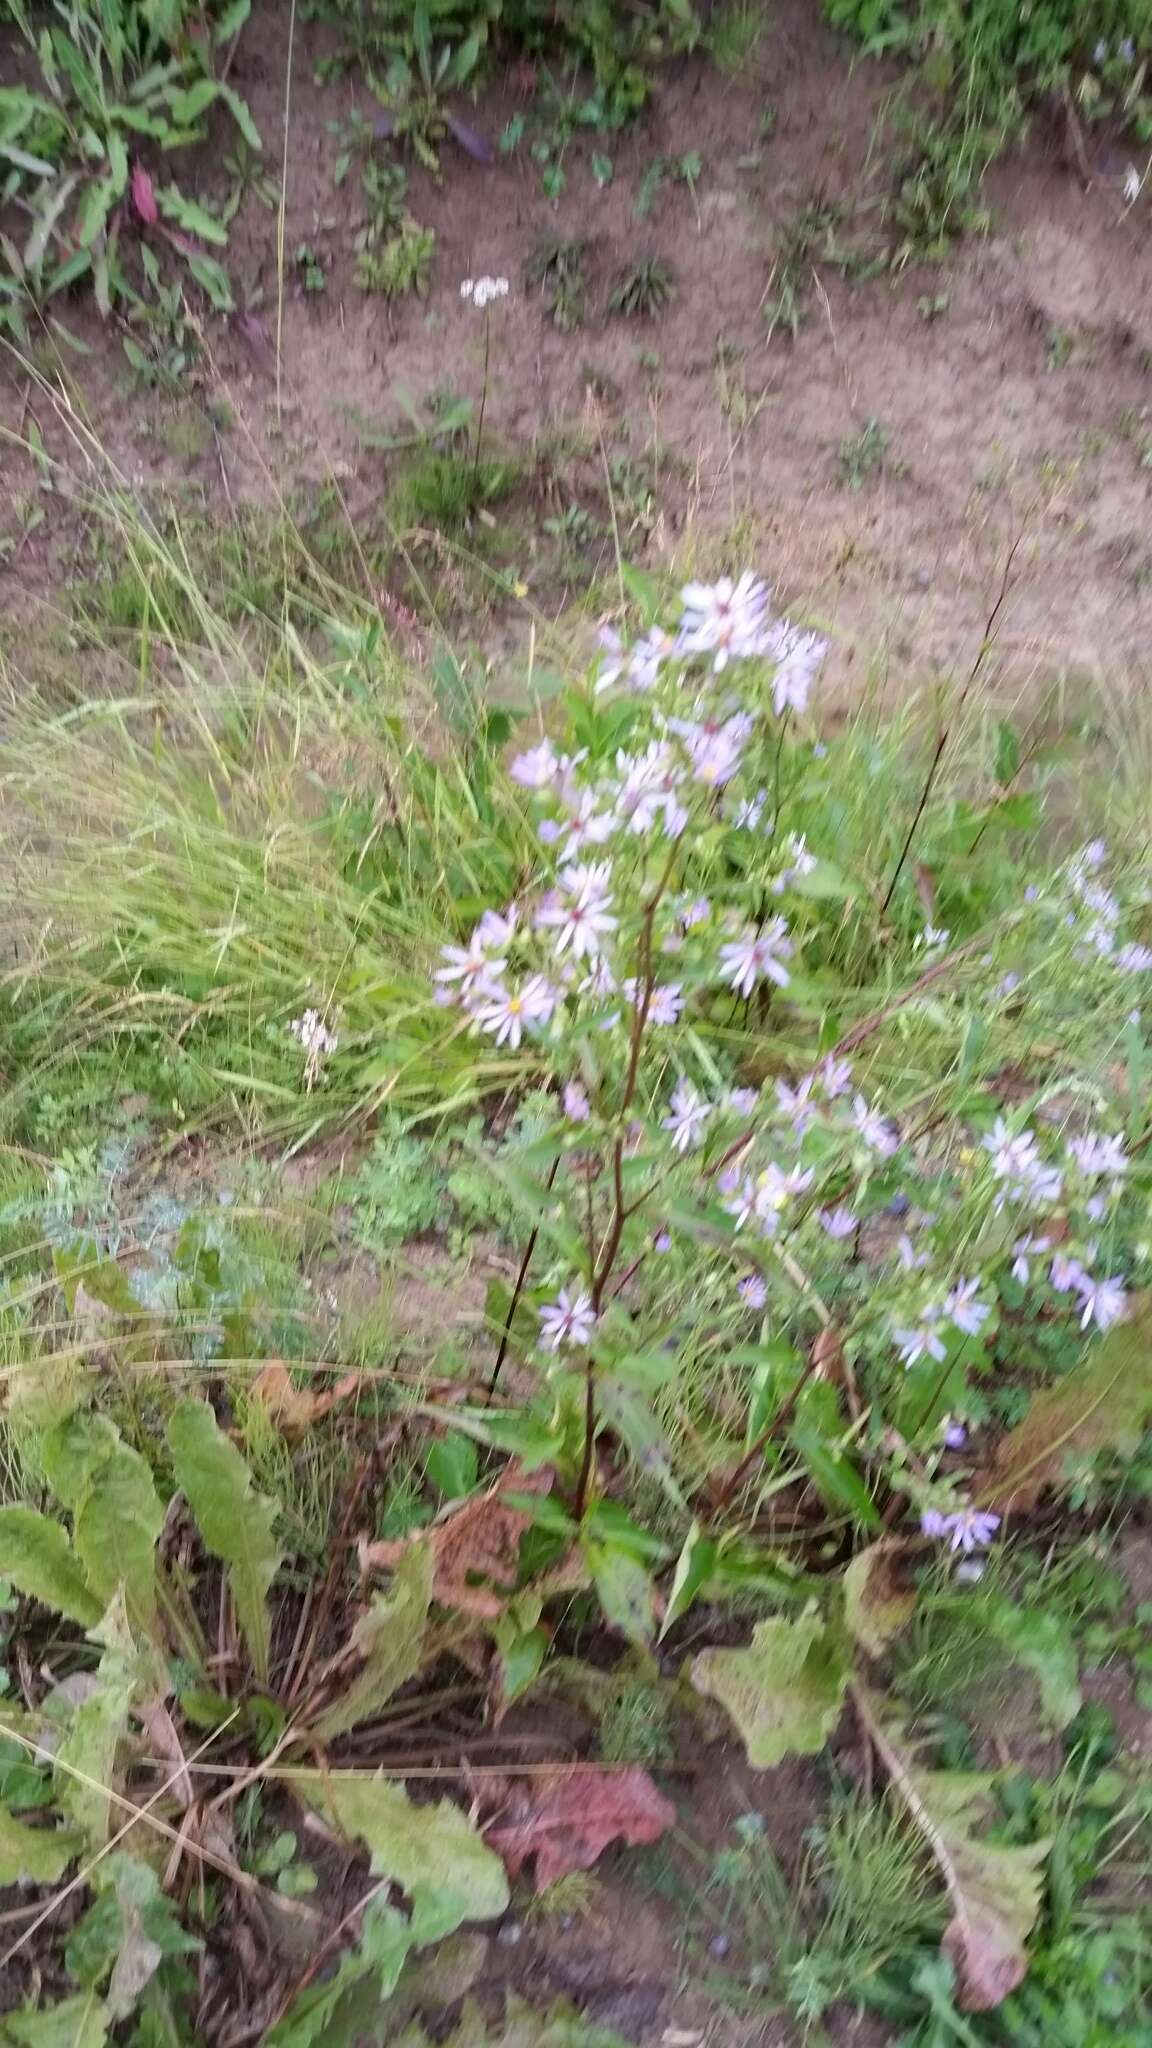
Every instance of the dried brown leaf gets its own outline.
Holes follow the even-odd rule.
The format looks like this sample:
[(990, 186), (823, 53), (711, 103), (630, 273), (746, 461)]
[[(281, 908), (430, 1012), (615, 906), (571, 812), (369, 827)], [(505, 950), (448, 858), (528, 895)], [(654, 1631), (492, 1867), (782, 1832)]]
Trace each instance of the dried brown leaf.
[(303, 1433), (342, 1401), (357, 1392), (361, 1377), (355, 1372), (348, 1373), (330, 1389), (320, 1393), (299, 1389), (293, 1382), (287, 1364), (281, 1360), (273, 1360), (264, 1366), (252, 1385), (251, 1395), (264, 1409), (269, 1418), (287, 1435)]
[(486, 1492), (446, 1508), (432, 1524), (399, 1541), (371, 1543), (361, 1540), (360, 1559), (362, 1570), (393, 1569), (415, 1542), (430, 1545), (434, 1557), (433, 1598), (441, 1606), (488, 1620), (501, 1615), (517, 1585), (520, 1540), (531, 1519), (528, 1511), (509, 1502), (508, 1494), (548, 1493), (555, 1475), (546, 1467), (527, 1475), (514, 1463), (506, 1467), (497, 1483)]
[(1086, 1363), (1034, 1397), (1022, 1422), (999, 1441), (992, 1464), (974, 1477), (971, 1491), (980, 1506), (1003, 1512), (1022, 1512), (1034, 1507), (1045, 1489), (1061, 1482), (1070, 1461), (1107, 1447), (1134, 1454), (1152, 1412), (1152, 1293), (1138, 1297), (1128, 1321), (1114, 1328), (1090, 1354)]
[(637, 1765), (608, 1768), (579, 1764), (544, 1771), (525, 1778), (485, 1779), (480, 1796), (490, 1815), (481, 1825), (486, 1842), (501, 1855), (510, 1877), (517, 1877), (527, 1861), (534, 1858), (536, 1890), (542, 1890), (569, 1872), (590, 1868), (614, 1841), (636, 1847), (656, 1841), (676, 1820), (676, 1809)]

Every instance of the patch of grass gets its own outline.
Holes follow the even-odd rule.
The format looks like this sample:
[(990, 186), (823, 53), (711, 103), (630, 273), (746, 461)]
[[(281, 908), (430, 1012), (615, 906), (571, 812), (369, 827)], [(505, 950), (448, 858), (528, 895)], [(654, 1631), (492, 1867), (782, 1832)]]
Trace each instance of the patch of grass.
[(710, 17), (706, 38), (706, 46), (709, 56), (721, 72), (732, 78), (745, 78), (757, 55), (766, 30), (764, 0), (725, 0), (725, 4), (714, 9)]
[(670, 301), (674, 287), (672, 271), (662, 260), (650, 255), (641, 258), (618, 279), (609, 297), (608, 308), (611, 313), (627, 318), (653, 319), (663, 312)]

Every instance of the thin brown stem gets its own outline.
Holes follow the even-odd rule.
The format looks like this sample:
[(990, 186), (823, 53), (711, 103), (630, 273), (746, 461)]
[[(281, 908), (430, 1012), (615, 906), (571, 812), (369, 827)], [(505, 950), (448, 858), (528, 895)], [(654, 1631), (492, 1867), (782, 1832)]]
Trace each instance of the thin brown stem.
[(1021, 533), (1012, 544), (1007, 557), (998, 593), (985, 625), (983, 636), (969, 675), (960, 693), (952, 721), (941, 727), (925, 781), (880, 909), (881, 919), (886, 915), (932, 792), (938, 771), (954, 727), (955, 718), (962, 710), (995, 641), (998, 619), (1010, 589), (1013, 563), (1023, 537)]

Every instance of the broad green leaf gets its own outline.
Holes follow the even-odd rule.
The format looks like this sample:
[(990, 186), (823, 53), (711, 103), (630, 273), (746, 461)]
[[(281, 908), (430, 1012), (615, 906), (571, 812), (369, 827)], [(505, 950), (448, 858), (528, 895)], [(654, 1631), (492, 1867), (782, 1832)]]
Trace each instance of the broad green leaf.
[[(334, 1975), (323, 1983), (309, 1985), (294, 2001), (282, 2020), (264, 2036), (265, 2048), (330, 2048), (362, 2038), (373, 2011), (392, 1996), (413, 1943), (408, 1919), (378, 1898), (364, 1912), (360, 1942), (355, 1949), (344, 1954)], [(370, 1997), (362, 2031), (360, 2022), (364, 1992)]]
[(883, 1704), (858, 1685), (852, 1695), (889, 1775), (891, 1783), (926, 1842), (943, 1875), (955, 1911), (941, 1943), (955, 1970), (957, 2003), (963, 2011), (985, 2011), (999, 2005), (1023, 1980), (1029, 1963), (1025, 1943), (1039, 1916), (1043, 1889), (1042, 1867), (1052, 1846), (1047, 1840), (1024, 1846), (1007, 1846), (978, 1837), (974, 1828), (995, 1814), (990, 1794), (995, 1778), (971, 1773), (923, 1771), (901, 1725), (883, 1719)]
[(708, 1649), (695, 1658), (690, 1676), (697, 1691), (718, 1700), (727, 1709), (743, 1738), (749, 1761), (757, 1768), (771, 1768), (789, 1754), (813, 1754), (822, 1749), (838, 1722), (849, 1677), (842, 1635), (813, 1611), (794, 1620), (775, 1618), (759, 1623), (747, 1649)]
[(57, 1883), (67, 1865), (83, 1850), (85, 1837), (80, 1833), (66, 1828), (32, 1827), (14, 1818), (4, 1805), (0, 1805), (0, 1887), (26, 1882), (41, 1884)]
[(902, 1570), (908, 1547), (897, 1538), (882, 1538), (859, 1553), (846, 1568), (843, 1579), (845, 1621), (849, 1631), (871, 1657), (879, 1657), (909, 1621), (915, 1609), (916, 1595)]
[(310, 1794), (346, 1836), (363, 1842), (369, 1851), (372, 1874), (393, 1879), (412, 1900), (411, 1933), (415, 1947), (440, 1939), (465, 1921), (497, 1918), (509, 1904), (508, 1884), (502, 1860), (488, 1848), (463, 1811), (448, 1800), (416, 1806), (401, 1785), (381, 1777), (369, 1779), (334, 1771)]
[(641, 1647), (649, 1647), (655, 1630), (655, 1614), (652, 1584), (649, 1572), (634, 1554), (616, 1545), (586, 1538), (582, 1547), (606, 1619), (633, 1643)]
[(208, 1549), (228, 1566), (228, 1580), (237, 1615), (258, 1678), (267, 1679), (269, 1657), (269, 1628), (266, 1599), (282, 1557), (273, 1537), (275, 1504), (254, 1492), (250, 1471), (239, 1451), (221, 1431), (209, 1404), (191, 1397), (180, 1403), (169, 1420), (168, 1437), (177, 1482), (187, 1499)]
[(1031, 1671), (1036, 1678), (1042, 1712), (1053, 1728), (1060, 1732), (1073, 1720), (1083, 1704), (1074, 1637), (1070, 1624), (1060, 1612), (1033, 1607), (1021, 1608), (1006, 1600), (995, 1604), (988, 1615), (989, 1625), (1011, 1659)]
[(788, 1433), (789, 1439), (801, 1457), (817, 1491), (829, 1507), (845, 1511), (864, 1529), (879, 1531), (883, 1526), (879, 1512), (856, 1468), (847, 1454), (839, 1449), (806, 1420), (797, 1419)]
[(110, 1419), (98, 1413), (84, 1412), (69, 1415), (47, 1434), (42, 1447), (42, 1461), (46, 1480), (64, 1508), (74, 1515), (88, 1492), (96, 1473), (111, 1461), (121, 1443), (119, 1431)]
[(147, 1463), (138, 1453), (122, 1443), (91, 1479), (74, 1517), (74, 1547), (102, 1607), (110, 1601), (118, 1585), (124, 1585), (128, 1616), (135, 1627), (151, 1633), (156, 1621), (156, 1545), (166, 1516)]
[(98, 1688), (75, 1708), (70, 1727), (56, 1754), (54, 1778), (61, 1809), (84, 1833), (93, 1849), (105, 1847), (114, 1818), (121, 1818), (122, 1810), (112, 1796), (116, 1788), (116, 1754), (127, 1731), (129, 1711), (142, 1672), (128, 1625), (122, 1594), (118, 1594), (94, 1637), (105, 1645), (98, 1671)]
[(999, 1441), (993, 1463), (973, 1479), (972, 1492), (979, 1505), (1005, 1513), (1031, 1509), (1048, 1486), (1058, 1486), (1070, 1462), (1107, 1447), (1134, 1457), (1152, 1415), (1152, 1294), (1142, 1293), (1134, 1302), (1130, 1319), (1109, 1331), (1083, 1364), (1034, 1396), (1023, 1421)]
[(107, 1982), (106, 1999), (113, 2019), (125, 2019), (135, 2008), (164, 1957), (197, 1953), (201, 1944), (182, 1928), (174, 1904), (162, 1893), (156, 1873), (137, 1856), (117, 1852), (101, 1864), (99, 1893), (68, 1937), (64, 1960), (72, 1981), (93, 1990)]
[(6, 2048), (102, 2048), (107, 2039), (111, 2016), (105, 2003), (92, 1993), (76, 1995), (44, 2009), (9, 2014), (0, 2023), (0, 2040)]
[(338, 1700), (320, 1716), (312, 1731), (320, 1742), (328, 1742), (375, 1715), (420, 1668), (435, 1567), (432, 1545), (418, 1542), (401, 1555), (390, 1592), (377, 1597), (353, 1630), (352, 1648), (362, 1662)]
[(34, 1510), (18, 1506), (0, 1508), (0, 1575), (9, 1580), (21, 1593), (87, 1628), (100, 1620), (101, 1604), (90, 1591), (63, 1525)]
[(194, 200), (182, 193), (175, 183), (155, 187), (156, 204), (162, 215), (183, 230), (217, 246), (227, 246), (227, 231), (219, 219)]

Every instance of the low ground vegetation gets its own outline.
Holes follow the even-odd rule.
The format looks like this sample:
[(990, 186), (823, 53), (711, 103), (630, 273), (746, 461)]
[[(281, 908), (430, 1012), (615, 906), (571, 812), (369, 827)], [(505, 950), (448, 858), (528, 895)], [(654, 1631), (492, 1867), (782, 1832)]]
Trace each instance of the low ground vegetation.
[[(1126, 806), (1096, 718), (992, 710), (977, 671), (932, 717), (821, 719), (821, 635), (780, 615), (755, 574), (670, 588), (620, 563), (618, 602), (595, 655), (497, 711), (442, 654), (423, 671), (357, 602), (296, 593), (302, 627), (240, 631), (158, 536), (120, 522), (114, 545), (181, 597), (179, 638), (155, 615), (138, 630), (131, 688), (9, 700), (4, 767), (16, 915), (0, 1025), (5, 1070), (2, 1815), (10, 2040), (338, 2040), (409, 2039), (456, 2008), (426, 1958), (465, 1924), (502, 1923), (533, 1875), (541, 1914), (595, 1913), (594, 1867), (612, 1846), (676, 1920), (685, 1971), (734, 2015), (786, 2014), (813, 2041), (855, 2006), (921, 2047), (1141, 2037), (1147, 1964), (1138, 1929), (1152, 1789), (1088, 1676), (1109, 1668), (1126, 1712), (1148, 1698), (1147, 1648), (1121, 1545), (1148, 1512), (1148, 1055), (1141, 1000), (1152, 962), (1142, 791)], [(798, 1852), (752, 1811), (706, 1846), (675, 1772), (722, 1736), (742, 1743), (754, 1776), (819, 1755), (824, 1791)], [(592, 2020), (493, 2007), (474, 1960), (455, 2039), (607, 2042)], [(515, 1724), (561, 1699), (583, 1717), (578, 1750), (518, 1778)], [(236, 1923), (264, 1927), (263, 1964), (242, 1984), (229, 1962)], [(266, 1948), (267, 1913), (295, 1928), (304, 1962)], [(413, 1742), (440, 1781), (428, 1803)]]

